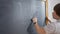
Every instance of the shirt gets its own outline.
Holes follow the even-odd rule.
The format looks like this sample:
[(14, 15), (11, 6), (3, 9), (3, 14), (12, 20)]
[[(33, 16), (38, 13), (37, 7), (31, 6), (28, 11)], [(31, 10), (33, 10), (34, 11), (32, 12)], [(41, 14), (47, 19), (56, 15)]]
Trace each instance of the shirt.
[(60, 20), (59, 20), (55, 22), (53, 22), (44, 27), (44, 29), (46, 33), (47, 34), (60, 34)]

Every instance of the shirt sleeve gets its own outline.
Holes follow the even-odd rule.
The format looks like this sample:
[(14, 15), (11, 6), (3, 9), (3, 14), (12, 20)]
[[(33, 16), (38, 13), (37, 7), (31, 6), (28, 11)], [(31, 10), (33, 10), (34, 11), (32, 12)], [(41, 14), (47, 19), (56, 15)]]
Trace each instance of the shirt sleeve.
[(56, 27), (54, 23), (50, 23), (52, 24), (48, 24), (48, 25), (44, 27), (44, 29), (46, 33), (47, 34), (52, 34), (56, 31), (55, 30)]

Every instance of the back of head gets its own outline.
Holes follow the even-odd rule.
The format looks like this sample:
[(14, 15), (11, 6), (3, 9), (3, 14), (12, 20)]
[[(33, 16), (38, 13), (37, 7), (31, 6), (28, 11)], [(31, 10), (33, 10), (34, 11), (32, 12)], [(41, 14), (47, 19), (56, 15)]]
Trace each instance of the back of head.
[(60, 3), (59, 3), (54, 6), (54, 10), (59, 17), (60, 17)]

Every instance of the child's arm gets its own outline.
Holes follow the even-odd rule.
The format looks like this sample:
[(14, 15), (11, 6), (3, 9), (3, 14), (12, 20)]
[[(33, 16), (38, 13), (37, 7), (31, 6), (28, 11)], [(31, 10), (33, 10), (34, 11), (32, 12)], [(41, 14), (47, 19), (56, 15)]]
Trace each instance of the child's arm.
[(43, 29), (45, 28), (40, 27), (37, 22), (37, 18), (33, 18), (33, 22), (35, 27), (38, 34), (46, 34), (45, 30)]
[(35, 27), (38, 34), (46, 34), (45, 30), (43, 29), (45, 28), (40, 27), (36, 22)]
[(54, 23), (47, 24), (44, 28), (40, 27), (37, 22), (37, 18), (35, 18), (37, 17), (33, 18), (33, 22), (35, 27), (38, 34), (50, 34), (55, 32), (55, 28), (56, 28)]

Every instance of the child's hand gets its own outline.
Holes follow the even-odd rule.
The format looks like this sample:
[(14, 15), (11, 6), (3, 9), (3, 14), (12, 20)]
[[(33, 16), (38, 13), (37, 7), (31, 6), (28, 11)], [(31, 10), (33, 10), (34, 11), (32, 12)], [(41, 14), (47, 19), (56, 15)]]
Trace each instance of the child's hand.
[(50, 22), (52, 21), (47, 17), (46, 16), (46, 20)]
[(36, 22), (37, 24), (37, 18), (35, 17), (32, 19), (33, 21), (34, 24)]

